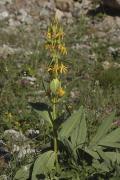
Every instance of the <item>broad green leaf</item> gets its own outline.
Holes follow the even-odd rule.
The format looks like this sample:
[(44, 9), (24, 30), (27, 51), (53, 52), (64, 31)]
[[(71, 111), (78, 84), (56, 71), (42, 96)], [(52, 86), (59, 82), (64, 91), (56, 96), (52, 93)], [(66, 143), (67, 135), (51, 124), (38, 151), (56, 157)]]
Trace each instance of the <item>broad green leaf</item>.
[(32, 165), (33, 164), (28, 164), (30, 165), (23, 166), (18, 170), (14, 178), (12, 179), (15, 180), (28, 180), (30, 177), (29, 178), (30, 174), (30, 169)]
[(117, 142), (120, 142), (120, 132), (120, 128), (118, 128), (114, 130), (110, 133), (104, 137), (99, 141), (99, 145), (101, 145), (106, 146), (106, 145), (110, 147), (111, 144), (115, 145), (116, 144), (117, 145), (116, 149), (117, 148), (119, 147), (120, 149), (120, 143), (118, 145)]
[(103, 143), (99, 143), (99, 146), (107, 147), (114, 148), (120, 148), (120, 143), (108, 142), (101, 142)]
[(74, 129), (78, 126), (80, 119), (81, 121), (81, 117), (83, 113), (83, 107), (81, 106), (79, 110), (75, 112), (63, 123), (62, 124), (60, 127), (60, 130), (58, 134), (59, 138), (66, 138), (70, 137), (72, 132), (74, 131), (72, 130), (76, 130)]
[(55, 161), (55, 152), (53, 151), (50, 151), (46, 152), (40, 155), (39, 156), (35, 162), (34, 165), (32, 175), (32, 180), (38, 180), (37, 176), (42, 175), (40, 174), (45, 175), (49, 172), (50, 172), (54, 169), (55, 169), (54, 165)]
[(37, 113), (38, 113), (40, 117), (42, 117), (44, 121), (48, 122), (51, 127), (53, 127), (52, 120), (51, 122), (50, 116), (48, 112), (49, 111), (37, 111)]
[(112, 113), (111, 115), (102, 121), (102, 123), (98, 129), (96, 134), (93, 138), (90, 143), (90, 145), (98, 144), (102, 137), (103, 138), (109, 130), (114, 119), (115, 115), (115, 113)]
[(107, 164), (104, 162), (101, 163), (99, 160), (93, 160), (92, 167), (94, 167), (98, 172), (98, 170), (104, 172), (109, 172), (109, 168)]
[(100, 149), (98, 149), (97, 152), (100, 156), (106, 163), (107, 164), (109, 165), (110, 163), (110, 161), (106, 155), (105, 152)]
[(98, 151), (94, 151), (89, 148), (90, 147), (85, 147), (85, 152), (87, 153), (95, 159), (100, 159), (100, 157), (98, 153), (96, 152)]
[(43, 118), (45, 122), (46, 120), (47, 124), (48, 122), (51, 127), (53, 127), (53, 126), (51, 118), (51, 110), (49, 106), (47, 104), (43, 103), (35, 102), (37, 103), (30, 103), (30, 105), (31, 105), (34, 110), (35, 108), (35, 110), (39, 115), (39, 116)]
[(120, 153), (118, 152), (104, 152), (107, 158), (114, 163), (116, 163), (120, 164)]
[(73, 131), (73, 133), (72, 131), (70, 138), (71, 136), (71, 141), (73, 148), (76, 148), (74, 149), (82, 147), (85, 142), (87, 133), (87, 130), (86, 123), (84, 110), (81, 114), (80, 119), (79, 117), (79, 121), (77, 126)]

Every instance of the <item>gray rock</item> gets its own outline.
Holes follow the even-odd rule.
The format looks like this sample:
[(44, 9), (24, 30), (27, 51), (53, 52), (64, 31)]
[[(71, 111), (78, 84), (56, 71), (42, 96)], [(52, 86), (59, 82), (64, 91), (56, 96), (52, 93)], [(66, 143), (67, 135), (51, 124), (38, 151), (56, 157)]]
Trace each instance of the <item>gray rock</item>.
[(24, 157), (29, 154), (35, 153), (36, 152), (35, 149), (31, 149), (31, 146), (27, 143), (22, 145), (21, 146), (14, 144), (12, 148), (12, 153), (16, 153), (19, 160), (20, 159)]
[(62, 11), (70, 12), (72, 10), (73, 6), (73, 0), (55, 0), (56, 6), (56, 8)]
[(26, 10), (25, 9), (21, 9), (20, 8), (19, 13), (17, 17), (17, 20), (21, 22), (22, 23), (32, 24), (33, 21), (31, 16), (29, 15), (28, 14)]
[(9, 26), (13, 27), (17, 27), (21, 25), (20, 21), (19, 20), (15, 20), (12, 18), (10, 18), (9, 21)]
[(59, 20), (61, 20), (64, 16), (64, 12), (58, 9), (56, 9), (55, 12), (55, 17)]
[(34, 138), (38, 136), (40, 132), (38, 131), (40, 130), (29, 129), (28, 131), (27, 129), (26, 136), (29, 138)]
[(0, 178), (0, 180), (8, 180), (7, 176), (5, 175), (1, 175)]
[(0, 13), (0, 20), (4, 20), (9, 17), (9, 15), (8, 11), (4, 11)]
[(50, 17), (50, 13), (48, 9), (42, 8), (40, 12), (40, 17), (45, 18), (45, 17), (48, 18)]
[(0, 0), (0, 4), (3, 5), (5, 5), (7, 3), (12, 4), (12, 0)]
[(23, 132), (19, 132), (13, 129), (8, 129), (10, 130), (5, 130), (4, 133), (4, 137), (10, 140), (10, 141), (14, 143), (17, 142), (24, 142), (28, 139), (21, 133)]
[(8, 55), (13, 55), (13, 54), (21, 52), (23, 50), (20, 48), (12, 48), (7, 45), (4, 44), (1, 48), (0, 46), (0, 57), (6, 57)]

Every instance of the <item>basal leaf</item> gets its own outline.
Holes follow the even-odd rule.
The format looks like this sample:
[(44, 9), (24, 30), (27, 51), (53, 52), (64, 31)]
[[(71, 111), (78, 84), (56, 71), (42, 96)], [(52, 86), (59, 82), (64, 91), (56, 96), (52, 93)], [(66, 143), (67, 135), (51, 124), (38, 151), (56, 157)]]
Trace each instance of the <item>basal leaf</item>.
[(98, 153), (96, 152), (98, 151), (91, 150), (89, 147), (85, 147), (85, 152), (87, 153), (95, 159), (99, 159), (100, 157)]
[(38, 177), (40, 175), (45, 175), (56, 167), (54, 167), (55, 159), (55, 152), (53, 151), (49, 151), (47, 152), (46, 152), (40, 155), (39, 156), (35, 162), (34, 165), (32, 175), (32, 180), (38, 180), (37, 176)]
[(81, 106), (79, 110), (74, 113), (63, 123), (62, 124), (60, 127), (59, 133), (58, 134), (59, 138), (66, 138), (70, 137), (71, 134), (75, 129), (78, 125), (80, 120), (81, 120), (81, 117), (83, 113), (83, 107)]
[(112, 113), (111, 115), (102, 121), (102, 123), (98, 129), (96, 134), (91, 141), (90, 145), (99, 144), (99, 142), (106, 134), (110, 128), (115, 116), (115, 113)]
[(44, 121), (48, 122), (51, 127), (53, 127), (52, 120), (51, 122), (50, 116), (48, 112), (49, 111), (38, 111), (39, 116), (43, 118)]
[(30, 174), (30, 169), (32, 165), (33, 164), (28, 164), (30, 165), (23, 166), (18, 170), (14, 178), (12, 179), (15, 180), (28, 180), (30, 177), (29, 178)]
[(46, 104), (45, 103), (41, 103), (37, 102), (38, 103), (30, 103), (30, 105), (31, 105), (34, 110), (35, 108), (35, 110), (39, 115), (41, 117), (45, 120), (44, 121), (48, 122), (51, 127), (53, 126), (51, 118), (50, 114), (51, 116), (51, 111), (50, 107)]
[(107, 158), (114, 163), (120, 164), (120, 153), (118, 152), (104, 152)]
[[(111, 144), (112, 144), (116, 145), (115, 144), (117, 145), (116, 149), (117, 148), (119, 147), (120, 149), (120, 128), (118, 128), (114, 130), (108, 134), (99, 141), (99, 145), (107, 146), (106, 145), (108, 146), (109, 144), (109, 148)], [(118, 143), (119, 141), (119, 145)], [(113, 145), (112, 146), (113, 148)]]
[(71, 136), (71, 142), (73, 146), (73, 148), (76, 148), (74, 149), (82, 147), (85, 142), (87, 133), (87, 130), (86, 123), (84, 110), (81, 114), (80, 118), (79, 119), (78, 125), (77, 126), (73, 131), (73, 133), (72, 131), (70, 138)]

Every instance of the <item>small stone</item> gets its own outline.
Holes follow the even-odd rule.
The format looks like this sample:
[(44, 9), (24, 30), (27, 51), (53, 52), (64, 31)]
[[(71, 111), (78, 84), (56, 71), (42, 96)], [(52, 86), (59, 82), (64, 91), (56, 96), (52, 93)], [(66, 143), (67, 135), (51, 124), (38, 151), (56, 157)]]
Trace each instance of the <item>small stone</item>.
[(40, 13), (40, 17), (44, 18), (47, 17), (47, 18), (50, 17), (50, 13), (49, 10), (48, 10), (44, 8), (42, 9), (41, 9)]
[(106, 61), (105, 60), (102, 64), (102, 65), (105, 71), (106, 70), (107, 70), (112, 67), (112, 64), (110, 62)]
[(0, 13), (0, 20), (3, 20), (9, 17), (9, 15), (8, 11), (4, 11)]
[(38, 131), (40, 130), (29, 129), (28, 131), (27, 129), (26, 136), (29, 138), (34, 138), (38, 136), (40, 132)]
[(55, 14), (55, 18), (58, 18), (56, 19), (61, 20), (64, 16), (64, 14), (61, 10), (57, 9), (56, 8)]
[(13, 129), (8, 129), (10, 130), (5, 130), (4, 133), (4, 137), (8, 139), (12, 142), (14, 143), (15, 142), (22, 142), (26, 141), (27, 138), (21, 133), (23, 132), (19, 132)]
[(21, 25), (20, 21), (12, 19), (11, 17), (9, 20), (9, 26), (13, 27), (17, 27)]
[(7, 176), (5, 175), (1, 175), (0, 178), (0, 180), (8, 180)]
[(73, 8), (73, 0), (55, 0), (56, 6), (56, 8), (62, 11), (70, 12)]
[(118, 27), (119, 29), (120, 27), (120, 17), (116, 17), (115, 20), (116, 20), (116, 24)]

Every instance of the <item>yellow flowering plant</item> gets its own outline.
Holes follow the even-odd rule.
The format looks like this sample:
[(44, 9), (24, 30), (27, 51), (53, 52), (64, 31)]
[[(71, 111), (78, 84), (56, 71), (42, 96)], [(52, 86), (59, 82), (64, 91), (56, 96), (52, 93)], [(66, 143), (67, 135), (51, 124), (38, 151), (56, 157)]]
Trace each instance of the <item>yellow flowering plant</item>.
[[(50, 101), (52, 105), (53, 112), (52, 113), (52, 121), (54, 122), (57, 118), (56, 108), (57, 104), (62, 97), (64, 96), (65, 92), (64, 88), (62, 87), (61, 76), (62, 75), (68, 72), (68, 67), (64, 65), (61, 59), (62, 56), (67, 54), (67, 50), (65, 46), (65, 43), (63, 42), (64, 34), (63, 30), (59, 23), (57, 19), (54, 19), (52, 23), (50, 25), (47, 32), (46, 37), (45, 49), (49, 52), (50, 60), (47, 70), (49, 73), (50, 77), (49, 90), (50, 90), (48, 94)], [(54, 150), (56, 158), (56, 168), (58, 164), (58, 157), (57, 132), (55, 128), (53, 127), (54, 145)]]
[[(32, 107), (36, 109), (39, 113), (42, 118), (49, 126), (51, 130), (49, 134), (50, 139), (50, 147), (42, 150), (37, 158), (34, 162), (27, 165), (21, 168), (16, 174), (13, 180), (18, 180), (22, 179), (26, 180), (29, 179), (33, 180), (44, 179), (48, 180), (63, 179), (79, 180), (80, 179), (91, 179), (97, 171), (97, 175), (101, 169), (105, 174), (107, 168), (107, 173), (111, 171), (109, 169), (112, 163), (120, 162), (120, 152), (117, 160), (116, 151), (120, 146), (119, 140), (120, 132), (120, 128), (110, 131), (111, 124), (115, 118), (115, 113), (113, 113), (103, 121), (98, 129), (95, 134), (88, 138), (88, 132), (86, 118), (85, 113), (86, 109), (82, 106), (76, 111), (66, 116), (59, 115), (57, 109), (60, 101), (65, 94), (65, 90), (63, 86), (62, 79), (63, 74), (68, 73), (68, 67), (63, 64), (62, 56), (67, 54), (67, 50), (63, 41), (64, 37), (64, 33), (58, 21), (55, 19), (50, 25), (46, 34), (45, 48), (49, 52), (49, 56), (50, 62), (49, 62), (46, 70), (49, 75), (49, 81), (47, 89), (43, 81), (43, 86), (50, 101), (49, 105), (42, 103), (31, 103)], [(103, 168), (103, 167), (105, 167), (105, 172)]]

